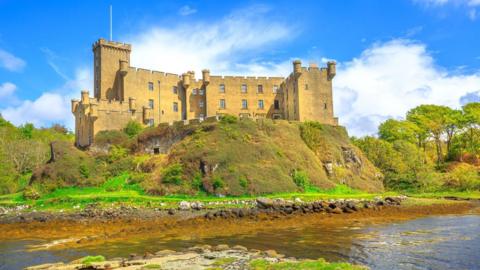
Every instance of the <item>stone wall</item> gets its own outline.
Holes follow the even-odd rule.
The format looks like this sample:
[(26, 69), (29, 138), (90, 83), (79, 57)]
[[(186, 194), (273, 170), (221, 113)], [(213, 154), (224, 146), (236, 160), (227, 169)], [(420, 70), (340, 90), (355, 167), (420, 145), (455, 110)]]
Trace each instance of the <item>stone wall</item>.
[[(202, 71), (202, 79), (197, 79), (193, 70), (180, 75), (130, 67), (130, 59), (131, 45), (101, 39), (93, 45), (94, 59), (94, 98), (84, 98), (80, 101), (72, 100), (72, 111), (76, 119), (76, 145), (87, 146), (91, 144), (96, 133), (102, 130), (122, 129), (128, 121), (133, 120), (149, 125), (192, 119), (229, 114), (241, 117), (286, 119), (294, 121), (316, 121), (326, 124), (336, 125), (337, 121), (333, 113), (332, 80), (335, 74), (335, 63), (329, 62), (327, 68), (319, 68), (314, 64), (308, 68), (302, 67), (300, 61), (294, 61), (293, 71), (287, 78), (275, 77), (210, 76), (209, 70)], [(90, 110), (96, 111), (92, 117)]]

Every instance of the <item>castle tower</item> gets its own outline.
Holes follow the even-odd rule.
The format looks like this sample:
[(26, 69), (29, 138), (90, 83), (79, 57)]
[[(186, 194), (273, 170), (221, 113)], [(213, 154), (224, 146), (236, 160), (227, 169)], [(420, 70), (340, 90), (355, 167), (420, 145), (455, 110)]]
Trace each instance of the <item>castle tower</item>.
[(93, 44), (94, 62), (94, 97), (98, 99), (117, 100), (122, 101), (125, 99), (123, 91), (123, 79), (128, 71), (130, 60), (131, 45), (122, 43), (107, 41), (104, 39), (100, 39)]

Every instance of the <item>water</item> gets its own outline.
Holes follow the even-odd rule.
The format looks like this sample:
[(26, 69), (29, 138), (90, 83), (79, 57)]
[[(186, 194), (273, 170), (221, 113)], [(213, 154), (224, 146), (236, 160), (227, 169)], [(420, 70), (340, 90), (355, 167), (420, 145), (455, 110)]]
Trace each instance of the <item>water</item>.
[(443, 216), (422, 218), (404, 222), (378, 225), (340, 227), (324, 226), (308, 227), (276, 230), (272, 229), (246, 235), (237, 235), (226, 237), (178, 239), (165, 238), (143, 239), (126, 243), (109, 243), (86, 249), (75, 249), (56, 251), (25, 251), (29, 245), (43, 243), (35, 240), (15, 241), (8, 241), (0, 243), (0, 269), (20, 269), (29, 265), (61, 261), (67, 262), (83, 256), (101, 254), (109, 258), (127, 256), (131, 253), (141, 254), (146, 251), (153, 252), (163, 249), (180, 249), (189, 247), (196, 244), (208, 244), (215, 245), (221, 243), (232, 245), (240, 244), (249, 248), (263, 249), (274, 249), (284, 254), (301, 258), (317, 258), (322, 257), (330, 261), (346, 261), (363, 264), (375, 269), (480, 269), (480, 215), (466, 215), (464, 216)]

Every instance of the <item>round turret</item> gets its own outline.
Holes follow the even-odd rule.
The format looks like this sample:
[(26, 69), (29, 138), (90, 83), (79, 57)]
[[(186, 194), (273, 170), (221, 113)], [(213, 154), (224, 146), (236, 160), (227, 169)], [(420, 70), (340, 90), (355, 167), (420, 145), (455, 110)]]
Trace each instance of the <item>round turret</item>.
[(210, 80), (210, 71), (208, 69), (204, 69), (203, 71), (202, 69), (202, 75), (203, 83), (205, 84), (209, 84)]
[(330, 80), (334, 78), (336, 74), (336, 62), (334, 61), (331, 61), (327, 62), (328, 79)]
[(192, 74), (187, 73), (183, 73), (182, 76), (182, 82), (184, 87), (187, 88), (188, 88), (188, 87), (190, 84), (190, 75)]
[(85, 90), (81, 91), (81, 103), (84, 104), (88, 104), (90, 103), (89, 92), (88, 90)]
[(297, 60), (293, 61), (293, 68), (294, 74), (300, 74), (302, 71), (301, 62), (300, 60)]
[(128, 61), (122, 60), (120, 60), (120, 61), (120, 74), (123, 76), (127, 75), (128, 71), (128, 66), (129, 68)]

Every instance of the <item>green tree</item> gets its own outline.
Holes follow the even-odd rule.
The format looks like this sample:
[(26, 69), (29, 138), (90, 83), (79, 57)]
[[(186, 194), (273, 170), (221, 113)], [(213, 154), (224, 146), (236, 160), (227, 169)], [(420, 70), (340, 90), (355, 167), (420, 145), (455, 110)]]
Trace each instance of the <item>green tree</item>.
[(463, 139), (461, 145), (464, 148), (469, 152), (475, 155), (477, 155), (479, 151), (479, 132), (478, 132), (480, 125), (480, 103), (474, 102), (476, 103), (469, 103), (463, 106), (462, 108), (464, 115), (464, 126), (466, 129), (462, 137)]
[(32, 139), (33, 135), (34, 127), (34, 125), (30, 123), (27, 123), (19, 127), (22, 137), (26, 139)]
[(434, 105), (421, 105), (417, 107), (410, 110), (407, 114), (407, 120), (412, 122), (416, 124), (419, 128), (427, 134), (434, 140), (435, 144), (438, 165), (444, 161), (441, 136), (446, 133), (447, 128), (449, 124), (449, 116), (451, 113), (452, 109), (448, 107), (444, 106)]
[(407, 141), (413, 143), (417, 143), (417, 135), (420, 131), (418, 126), (415, 125), (415, 123), (409, 121), (389, 119), (384, 122), (380, 124), (378, 133), (380, 138), (387, 141), (392, 143), (398, 140), (402, 140)]

